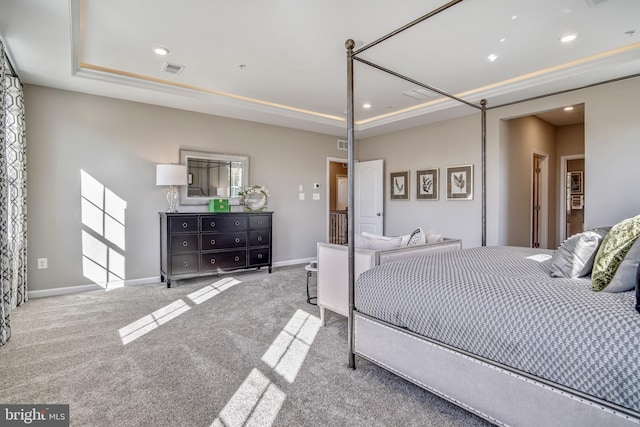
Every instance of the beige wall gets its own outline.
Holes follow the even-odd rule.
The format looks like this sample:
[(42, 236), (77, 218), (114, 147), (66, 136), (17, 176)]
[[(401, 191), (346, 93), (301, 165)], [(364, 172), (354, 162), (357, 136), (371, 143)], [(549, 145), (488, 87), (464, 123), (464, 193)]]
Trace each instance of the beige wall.
[[(166, 210), (165, 188), (155, 186), (155, 164), (179, 162), (179, 149), (241, 154), (250, 156), (250, 183), (264, 185), (270, 190), (269, 209), (274, 211), (274, 263), (286, 263), (315, 257), (317, 241), (325, 241), (327, 188), (320, 187), (321, 201), (311, 200), (313, 182), (324, 183), (326, 175), (326, 157), (340, 157), (335, 137), (167, 108), (34, 86), (25, 85), (28, 150), (28, 218), (30, 291), (90, 284), (83, 271), (82, 219), (81, 215), (80, 170), (85, 171), (126, 202), (125, 239), (126, 281), (143, 281), (159, 277), (159, 229), (158, 212)], [(36, 258), (48, 258), (49, 269), (36, 270)], [(298, 201), (298, 187), (302, 183), (307, 194), (306, 201)], [(179, 207), (186, 211), (194, 207)]]

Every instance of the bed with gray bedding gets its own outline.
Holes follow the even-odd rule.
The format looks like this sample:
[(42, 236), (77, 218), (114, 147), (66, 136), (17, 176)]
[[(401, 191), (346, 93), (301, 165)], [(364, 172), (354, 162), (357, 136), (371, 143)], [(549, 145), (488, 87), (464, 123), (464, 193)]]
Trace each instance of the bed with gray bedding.
[[(640, 409), (640, 317), (635, 308), (635, 291), (612, 293), (592, 291), (590, 278), (565, 279), (550, 277), (550, 251), (516, 247), (480, 247), (402, 260), (383, 265), (362, 273), (355, 284), (355, 306), (360, 319), (356, 324), (355, 343), (356, 353), (377, 362), (376, 356), (368, 355), (359, 342), (358, 325), (367, 325), (362, 319), (374, 321), (412, 337), (419, 336), (480, 360), (485, 360), (512, 376), (512, 372), (565, 394), (586, 397), (590, 406), (610, 403), (609, 412), (628, 412), (622, 417), (624, 422), (638, 422)], [(479, 413), (484, 417), (500, 424), (490, 415)], [(392, 358), (397, 348), (388, 351)], [(431, 363), (428, 357), (421, 363)]]

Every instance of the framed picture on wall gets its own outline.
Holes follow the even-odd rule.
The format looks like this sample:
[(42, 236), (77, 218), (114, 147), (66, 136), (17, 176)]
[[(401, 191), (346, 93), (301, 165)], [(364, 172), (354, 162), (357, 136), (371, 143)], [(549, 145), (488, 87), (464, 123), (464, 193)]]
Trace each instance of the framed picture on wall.
[(409, 172), (407, 171), (405, 172), (400, 172), (390, 173), (390, 195), (391, 200), (409, 200)]
[(438, 194), (439, 182), (439, 168), (434, 168), (430, 169), (420, 170), (416, 173), (417, 182), (416, 189), (416, 196), (417, 200), (438, 200), (439, 196)]
[(570, 182), (571, 194), (583, 194), (583, 171), (571, 171), (570, 174)]
[(473, 165), (460, 165), (462, 166), (447, 167), (446, 180), (447, 178), (447, 200), (473, 200)]

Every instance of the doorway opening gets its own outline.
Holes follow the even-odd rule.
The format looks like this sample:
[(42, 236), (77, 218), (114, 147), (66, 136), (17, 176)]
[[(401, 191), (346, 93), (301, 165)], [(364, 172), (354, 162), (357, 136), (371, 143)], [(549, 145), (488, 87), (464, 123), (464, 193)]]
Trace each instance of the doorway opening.
[(561, 157), (561, 176), (564, 177), (560, 190), (561, 197), (560, 210), (560, 242), (576, 234), (584, 231), (584, 207), (585, 201), (584, 197), (585, 191), (584, 158), (584, 154), (570, 155)]
[(348, 245), (348, 213), (347, 209), (348, 203), (348, 159), (328, 158), (327, 169), (327, 186), (328, 190), (327, 205), (327, 222), (328, 226), (327, 233), (327, 242), (335, 244)]

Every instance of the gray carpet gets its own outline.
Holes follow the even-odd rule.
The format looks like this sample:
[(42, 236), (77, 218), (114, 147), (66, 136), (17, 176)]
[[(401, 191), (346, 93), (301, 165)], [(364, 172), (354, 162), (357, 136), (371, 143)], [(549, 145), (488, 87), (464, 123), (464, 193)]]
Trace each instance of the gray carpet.
[[(329, 312), (327, 326), (317, 329), (319, 309), (306, 303), (304, 266), (274, 268), (272, 275), (261, 271), (179, 281), (170, 289), (157, 284), (34, 299), (12, 313), (13, 337), (0, 351), (0, 402), (5, 403), (70, 404), (71, 426), (225, 426), (248, 425), (299, 426), (487, 426), (487, 422), (411, 384), (364, 360), (358, 359), (356, 371), (347, 368), (346, 318)], [(214, 289), (232, 278), (240, 282), (221, 291)]]

